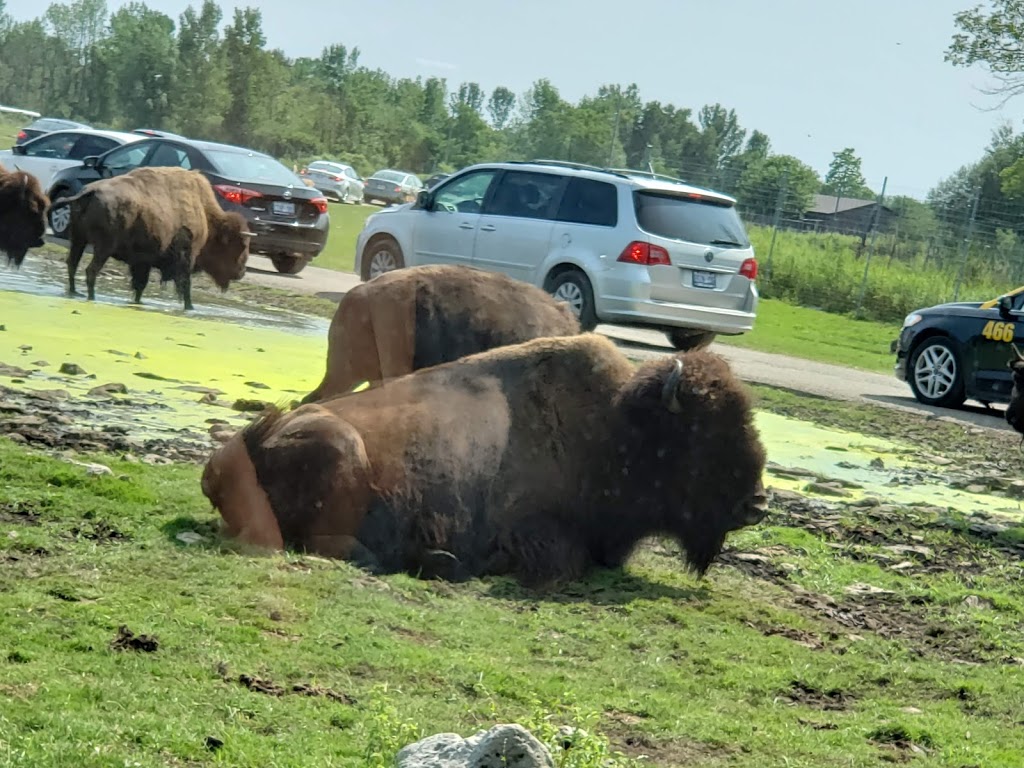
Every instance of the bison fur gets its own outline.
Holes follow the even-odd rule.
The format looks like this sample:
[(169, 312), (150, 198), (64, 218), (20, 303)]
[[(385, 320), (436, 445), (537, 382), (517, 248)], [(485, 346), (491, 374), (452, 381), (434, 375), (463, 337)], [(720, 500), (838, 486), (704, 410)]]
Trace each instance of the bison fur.
[(0, 252), (6, 253), (8, 264), (16, 268), (20, 267), (29, 249), (43, 246), (46, 226), (46, 213), (50, 202), (43, 192), (38, 180), (34, 175), (18, 170), (9, 172), (0, 167)]
[(1006, 420), (1010, 426), (1024, 436), (1024, 355), (1015, 343), (1011, 345), (1015, 356), (1007, 363), (1012, 375), (1012, 385), (1011, 398), (1005, 413)]
[(113, 258), (129, 265), (135, 304), (140, 302), (152, 268), (159, 270), (162, 282), (173, 281), (186, 310), (191, 310), (191, 275), (201, 270), (207, 272), (222, 291), (226, 291), (231, 281), (241, 279), (245, 274), (250, 236), (244, 217), (234, 212), (225, 212), (217, 202), (212, 186), (206, 177), (198, 171), (166, 167), (138, 168), (120, 176), (91, 183), (77, 195), (66, 200), (71, 207), (70, 246), (67, 260), (69, 292), (76, 295), (75, 276), (85, 248), (92, 244), (93, 257), (87, 269), (88, 299), (95, 299), (95, 280), (108, 259)]
[(683, 352), (634, 367), (607, 338), (587, 332), (576, 336), (538, 339), (488, 351), (387, 381), (380, 387), (301, 406), (287, 414), (272, 409), (213, 453), (204, 470), (201, 489), (223, 518), (225, 534), (247, 544), (276, 549), (291, 548), (349, 560), (379, 573), (404, 572), (453, 580), (508, 573), (530, 587), (579, 578), (593, 567), (622, 567), (642, 538), (663, 534), (681, 543), (688, 566), (702, 576), (719, 553), (729, 532), (760, 521), (768, 508), (762, 477), (766, 459), (746, 390), (721, 358), (705, 350)]
[(340, 302), (329, 327), (326, 372), (318, 387), (301, 401), (305, 404), (350, 391), (353, 387), (366, 381), (372, 384), (497, 347), (523, 342), (535, 338), (574, 335), (580, 333), (579, 323), (567, 305), (534, 286), (499, 273), (455, 265), (427, 265), (388, 272), (347, 292)]

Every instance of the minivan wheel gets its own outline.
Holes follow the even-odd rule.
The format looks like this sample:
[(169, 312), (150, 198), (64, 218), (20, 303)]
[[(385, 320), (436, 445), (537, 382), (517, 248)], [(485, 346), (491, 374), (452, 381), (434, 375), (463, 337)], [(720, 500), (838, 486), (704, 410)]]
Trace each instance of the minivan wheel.
[(309, 260), (300, 256), (293, 256), (282, 254), (269, 256), (273, 265), (278, 272), (284, 274), (299, 274), (307, 265)]
[(395, 240), (389, 237), (382, 237), (370, 242), (364, 250), (361, 269), (363, 281), (368, 281), (381, 274), (402, 268), (405, 264), (401, 249)]
[(683, 351), (691, 351), (706, 348), (712, 343), (716, 336), (714, 332), (697, 331), (689, 329), (676, 328), (666, 330), (666, 335), (669, 341), (676, 350)]
[(581, 330), (585, 332), (592, 331), (598, 324), (594, 303), (593, 293), (589, 279), (580, 270), (570, 269), (559, 274), (550, 281), (549, 291), (554, 298), (567, 304), (579, 321)]
[[(48, 214), (49, 224), (54, 236), (63, 239), (67, 239), (71, 221), (70, 205), (62, 202), (58, 197), (55, 202), (52, 203)], [(64, 194), (62, 190), (59, 194)]]

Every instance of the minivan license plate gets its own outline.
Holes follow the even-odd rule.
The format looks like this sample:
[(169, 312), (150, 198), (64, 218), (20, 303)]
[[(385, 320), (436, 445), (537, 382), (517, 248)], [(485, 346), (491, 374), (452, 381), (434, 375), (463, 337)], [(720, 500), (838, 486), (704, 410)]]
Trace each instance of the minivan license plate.
[(292, 202), (286, 202), (274, 201), (272, 205), (272, 210), (275, 215), (291, 217), (295, 215), (295, 204)]
[(693, 287), (698, 288), (703, 288), (716, 289), (716, 274), (711, 272), (695, 271), (692, 274)]

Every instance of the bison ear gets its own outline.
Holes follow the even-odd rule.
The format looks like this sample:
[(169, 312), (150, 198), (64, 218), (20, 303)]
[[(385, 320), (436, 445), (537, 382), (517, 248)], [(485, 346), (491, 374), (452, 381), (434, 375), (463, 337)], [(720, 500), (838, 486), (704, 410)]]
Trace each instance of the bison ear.
[(682, 409), (678, 399), (678, 387), (683, 371), (683, 363), (677, 356), (674, 360), (673, 369), (665, 383), (662, 393), (662, 404), (672, 413), (681, 413)]

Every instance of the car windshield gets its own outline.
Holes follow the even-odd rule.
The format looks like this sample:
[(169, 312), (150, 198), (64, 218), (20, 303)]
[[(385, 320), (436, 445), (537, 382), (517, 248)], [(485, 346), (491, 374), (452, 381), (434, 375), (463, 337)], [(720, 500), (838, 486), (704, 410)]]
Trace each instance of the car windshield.
[(246, 181), (291, 186), (304, 185), (294, 173), (281, 163), (265, 155), (219, 150), (206, 150), (205, 154), (221, 176), (237, 181)]
[(675, 194), (650, 191), (640, 191), (633, 196), (638, 223), (644, 231), (657, 236), (699, 244), (744, 248), (750, 245), (745, 229), (733, 205), (710, 200), (685, 197)]
[(373, 176), (377, 179), (399, 183), (405, 179), (405, 174), (393, 171), (382, 171)]

